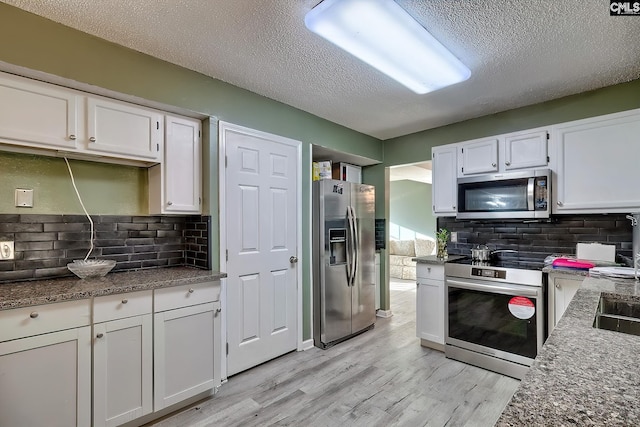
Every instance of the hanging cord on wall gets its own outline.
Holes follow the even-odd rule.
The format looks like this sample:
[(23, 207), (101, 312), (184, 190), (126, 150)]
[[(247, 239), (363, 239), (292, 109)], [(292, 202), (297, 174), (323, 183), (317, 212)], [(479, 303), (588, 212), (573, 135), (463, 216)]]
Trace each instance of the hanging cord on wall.
[(94, 224), (84, 205), (76, 185), (74, 177), (69, 163), (66, 157), (64, 157), (71, 179), (72, 183), (78, 199), (83, 210), (90, 223), (91, 236), (90, 241), (90, 248), (88, 252), (84, 258), (84, 261), (86, 261), (94, 248), (93, 239), (94, 241)]

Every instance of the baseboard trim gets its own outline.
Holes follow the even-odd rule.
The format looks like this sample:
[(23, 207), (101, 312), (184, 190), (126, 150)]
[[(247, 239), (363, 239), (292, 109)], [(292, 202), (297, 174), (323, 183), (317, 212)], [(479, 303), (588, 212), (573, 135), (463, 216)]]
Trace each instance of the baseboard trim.
[(313, 339), (309, 339), (302, 342), (302, 345), (299, 351), (305, 351), (310, 349), (314, 347), (314, 341)]
[(386, 310), (378, 309), (376, 312), (376, 316), (379, 317), (384, 318), (388, 318), (393, 316), (391, 310)]

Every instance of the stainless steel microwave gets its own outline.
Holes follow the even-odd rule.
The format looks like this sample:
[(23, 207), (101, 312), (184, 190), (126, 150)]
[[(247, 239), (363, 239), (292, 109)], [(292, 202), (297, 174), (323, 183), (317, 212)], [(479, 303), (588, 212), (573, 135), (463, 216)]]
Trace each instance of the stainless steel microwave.
[(523, 171), (493, 174), (458, 178), (457, 185), (458, 208), (456, 217), (462, 219), (504, 219), (549, 218), (551, 207), (551, 172), (548, 168)]

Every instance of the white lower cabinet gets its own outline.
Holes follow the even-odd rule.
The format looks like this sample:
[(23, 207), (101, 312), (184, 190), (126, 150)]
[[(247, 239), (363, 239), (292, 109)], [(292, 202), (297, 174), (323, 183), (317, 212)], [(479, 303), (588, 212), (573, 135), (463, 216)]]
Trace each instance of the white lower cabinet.
[(431, 265), (423, 263), (417, 263), (417, 296), (416, 317), (417, 337), (421, 339), (421, 345), (433, 348), (440, 350), (444, 349), (445, 338), (444, 325), (445, 320), (444, 275), (444, 265)]
[(153, 409), (152, 399), (153, 381), (153, 373), (152, 290), (94, 298), (93, 351), (93, 377), (94, 427), (114, 427), (151, 413)]
[(560, 319), (579, 288), (584, 279), (584, 276), (578, 276), (572, 277), (565, 274), (559, 274), (549, 273), (548, 280), (548, 304), (549, 308), (548, 323), (549, 334), (557, 324)]
[[(55, 427), (86, 427), (91, 425), (91, 331), (89, 315), (90, 311), (89, 301), (64, 303), (0, 311), (0, 427), (40, 426)], [(8, 335), (16, 332), (26, 337), (4, 341)], [(54, 330), (61, 327), (73, 326), (63, 330)]]
[(215, 384), (214, 369), (214, 324), (219, 303), (209, 303), (156, 313), (154, 317), (154, 352), (155, 358), (154, 381), (154, 409), (157, 411), (213, 388)]

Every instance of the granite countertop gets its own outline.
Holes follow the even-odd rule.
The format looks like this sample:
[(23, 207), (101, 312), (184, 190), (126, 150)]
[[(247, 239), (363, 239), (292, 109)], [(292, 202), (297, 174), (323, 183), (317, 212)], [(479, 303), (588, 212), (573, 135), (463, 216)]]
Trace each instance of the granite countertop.
[(543, 273), (548, 273), (559, 274), (576, 277), (576, 278), (580, 276), (585, 277), (588, 275), (589, 271), (585, 270), (565, 268), (554, 268), (550, 266), (545, 266), (542, 270)]
[(640, 370), (638, 366), (640, 350), (640, 336), (598, 329), (592, 326), (601, 293), (624, 297), (640, 301), (640, 284), (632, 279), (616, 281), (603, 278), (586, 277), (561, 319), (545, 343), (530, 369), (498, 421), (496, 426), (519, 426), (618, 425), (623, 426), (640, 425)]
[(0, 284), (0, 310), (89, 298), (99, 296), (167, 287), (199, 283), (204, 281), (217, 280), (226, 277), (226, 273), (185, 267), (164, 268), (110, 273), (103, 277), (91, 279), (80, 279), (74, 276), (60, 278), (8, 283)]
[(441, 259), (434, 255), (419, 257), (412, 258), (412, 261), (419, 263), (421, 263), (443, 265), (447, 262), (454, 261), (460, 259), (465, 258), (465, 256), (455, 255), (451, 255), (446, 259)]

